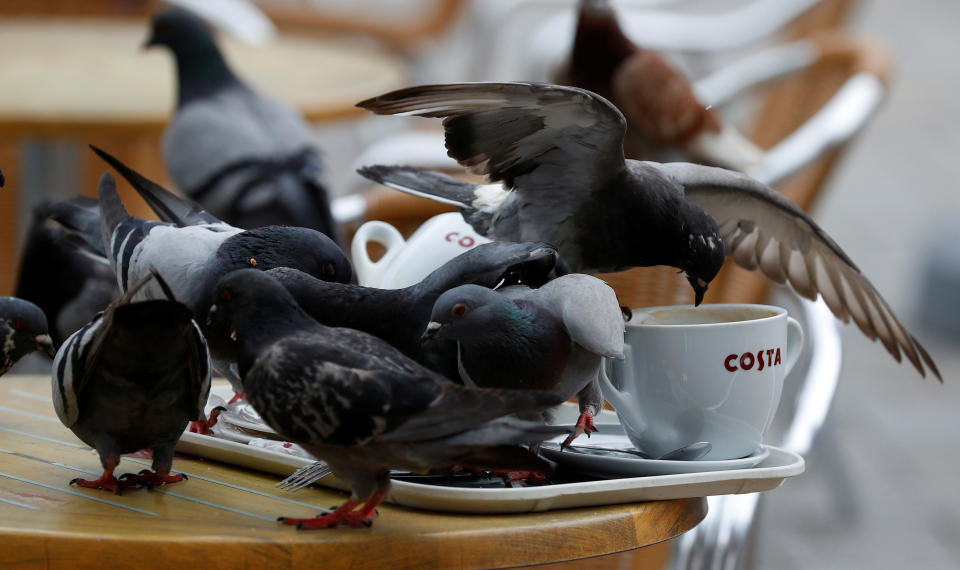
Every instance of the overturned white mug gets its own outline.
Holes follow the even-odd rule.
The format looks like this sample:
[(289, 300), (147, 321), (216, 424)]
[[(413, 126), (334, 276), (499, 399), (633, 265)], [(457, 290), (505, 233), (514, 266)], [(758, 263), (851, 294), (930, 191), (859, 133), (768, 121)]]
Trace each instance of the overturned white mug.
[(615, 409), (627, 435), (638, 449), (655, 457), (695, 442), (708, 441), (713, 448), (702, 460), (720, 460), (746, 457), (760, 450), (764, 433), (772, 420), (780, 399), (784, 379), (798, 359), (803, 343), (800, 325), (780, 307), (751, 304), (719, 304), (715, 305), (660, 307), (636, 310), (626, 328), (625, 360), (608, 362), (601, 379), (604, 397)]
[[(397, 229), (382, 221), (367, 222), (358, 229), (351, 244), (351, 254), (358, 281), (362, 285), (386, 289), (403, 288), (419, 282), (433, 271), (451, 259), (481, 243), (486, 243), (490, 240), (478, 234), (463, 219), (459, 213), (453, 212), (436, 215), (425, 222), (406, 241)], [(386, 253), (377, 261), (370, 260), (367, 246), (372, 241), (385, 247)]]

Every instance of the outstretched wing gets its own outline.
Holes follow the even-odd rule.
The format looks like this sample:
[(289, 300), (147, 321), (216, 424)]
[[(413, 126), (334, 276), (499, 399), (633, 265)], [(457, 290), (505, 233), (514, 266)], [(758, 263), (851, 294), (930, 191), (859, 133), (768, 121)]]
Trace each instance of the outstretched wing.
[(750, 270), (760, 269), (768, 278), (782, 284), (789, 282), (798, 293), (813, 300), (820, 294), (834, 314), (846, 322), (852, 317), (862, 332), (872, 340), (879, 340), (899, 363), (903, 353), (924, 377), (927, 367), (940, 379), (940, 373), (928, 353), (900, 322), (880, 294), (849, 257), (812, 218), (778, 192), (745, 175), (722, 169), (684, 163), (657, 165), (683, 186), (687, 199), (703, 207), (716, 219), (724, 239), (727, 254), (739, 265)]
[(526, 200), (536, 199), (527, 194), (541, 194), (540, 200), (555, 202), (559, 193), (583, 196), (592, 188), (610, 179), (625, 168), (622, 146), (626, 123), (620, 111), (607, 100), (589, 91), (576, 88), (534, 83), (459, 83), (455, 84), (419, 86), (398, 90), (362, 102), (357, 105), (379, 114), (407, 114), (428, 117), (442, 117), (448, 154), (472, 173), (486, 176), (492, 181), (504, 181), (506, 186), (524, 193)]

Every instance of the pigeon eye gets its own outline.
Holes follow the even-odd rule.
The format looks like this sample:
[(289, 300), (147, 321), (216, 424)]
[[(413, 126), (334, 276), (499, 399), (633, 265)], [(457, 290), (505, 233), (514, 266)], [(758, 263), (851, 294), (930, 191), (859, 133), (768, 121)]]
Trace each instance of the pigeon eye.
[(232, 295), (230, 291), (228, 290), (222, 290), (219, 296), (222, 301), (227, 302), (231, 301), (232, 299)]
[(249, 260), (249, 264), (253, 267), (257, 267), (258, 263), (256, 259), (254, 258), (250, 258)]
[(467, 311), (467, 306), (461, 303), (458, 303), (452, 307), (451, 312), (452, 316), (457, 317), (461, 317), (465, 315)]
[(333, 276), (335, 273), (335, 269), (332, 263), (327, 263), (322, 266), (322, 273), (327, 276)]
[(16, 320), (13, 324), (14, 328), (19, 331), (25, 330), (27, 327), (26, 323), (22, 320)]

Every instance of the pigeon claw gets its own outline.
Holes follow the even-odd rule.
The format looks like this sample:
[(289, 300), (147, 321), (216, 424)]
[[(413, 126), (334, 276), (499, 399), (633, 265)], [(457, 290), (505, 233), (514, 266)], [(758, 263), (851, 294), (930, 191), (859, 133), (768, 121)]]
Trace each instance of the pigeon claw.
[(112, 473), (105, 473), (99, 479), (93, 480), (88, 480), (77, 478), (71, 480), (69, 484), (81, 487), (88, 488), (111, 491), (114, 495), (122, 495), (122, 489), (134, 486), (136, 484), (131, 484), (123, 480), (123, 476), (119, 481)]
[(129, 486), (144, 486), (149, 489), (169, 483), (173, 483), (183, 481), (189, 478), (182, 473), (173, 475), (162, 475), (147, 469), (143, 469), (137, 474), (128, 473), (121, 476), (120, 480), (122, 484)]
[(217, 423), (219, 415), (227, 409), (222, 406), (218, 406), (211, 410), (209, 417), (205, 419), (190, 422), (189, 427), (189, 431), (193, 433), (206, 434), (211, 434), (211, 428)]
[(580, 415), (573, 431), (564, 441), (561, 445), (561, 449), (567, 447), (579, 436), (585, 433), (589, 437), (591, 433), (598, 431), (594, 423), (593, 413), (589, 409), (585, 409)]

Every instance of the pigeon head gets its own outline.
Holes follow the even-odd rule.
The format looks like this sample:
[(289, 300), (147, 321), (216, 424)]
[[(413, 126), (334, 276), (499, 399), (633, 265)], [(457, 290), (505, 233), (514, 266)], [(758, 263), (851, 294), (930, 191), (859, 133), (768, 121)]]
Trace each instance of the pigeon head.
[(222, 88), (239, 82), (229, 68), (218, 47), (212, 30), (205, 21), (193, 13), (182, 9), (172, 8), (160, 12), (155, 15), (151, 23), (151, 33), (143, 47), (164, 46), (171, 50), (177, 60), (178, 86), (178, 106), (182, 106), (190, 101), (202, 98)]
[(3, 367), (3, 372), (28, 353), (35, 351), (45, 352), (52, 357), (55, 353), (51, 338), (48, 332), (48, 325), (46, 317), (41, 309), (32, 303), (15, 297), (1, 297), (0, 302), (0, 337), (3, 341), (2, 350), (3, 359), (0, 363)]
[(143, 47), (166, 46), (177, 54), (184, 54), (212, 49), (217, 49), (212, 31), (208, 24), (198, 16), (187, 10), (176, 8), (169, 8), (158, 13), (152, 18), (150, 35)]
[(705, 211), (691, 204), (691, 210), (688, 214), (684, 226), (685, 234), (685, 254), (680, 265), (695, 293), (695, 305), (699, 305), (702, 301), (708, 287), (721, 268), (725, 258), (725, 252), (724, 243), (718, 227), (714, 219)]
[(280, 267), (287, 267), (299, 270), (323, 281), (343, 283), (351, 283), (355, 282), (352, 266), (344, 253), (334, 241), (323, 233), (307, 228), (287, 226), (266, 226), (239, 233), (225, 242), (218, 253), (225, 270), (247, 268), (258, 269), (264, 271)]
[(254, 347), (257, 351), (277, 339), (317, 323), (302, 310), (293, 298), (279, 282), (265, 272), (251, 269), (242, 269), (229, 273), (219, 280), (214, 291), (214, 301), (209, 310), (206, 321), (205, 334), (214, 336), (216, 340)]
[(511, 301), (495, 291), (478, 285), (464, 285), (446, 291), (435, 301), (429, 322), (421, 338), (421, 344), (436, 339), (449, 339), (466, 340), (490, 334), (490, 329), (483, 324), (500, 320), (497, 317), (502, 314), (510, 321), (511, 309), (515, 307)]

